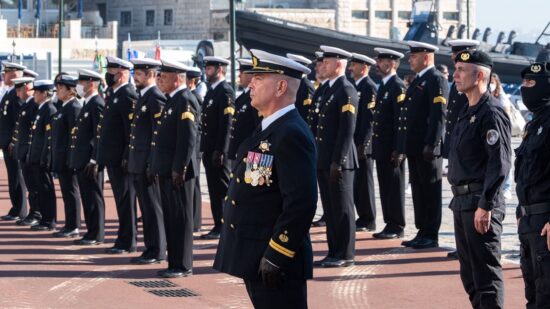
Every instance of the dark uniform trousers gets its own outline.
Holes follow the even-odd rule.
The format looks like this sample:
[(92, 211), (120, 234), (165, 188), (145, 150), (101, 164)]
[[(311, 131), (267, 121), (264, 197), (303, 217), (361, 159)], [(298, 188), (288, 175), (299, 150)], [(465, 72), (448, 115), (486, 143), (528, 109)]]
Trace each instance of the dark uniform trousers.
[(215, 225), (213, 229), (219, 229), (221, 226), (221, 220), (223, 211), (222, 207), (224, 198), (228, 188), (230, 171), (229, 168), (231, 165), (230, 161), (224, 158), (224, 163), (220, 166), (214, 166), (212, 159), (212, 152), (203, 152), (202, 161), (204, 166), (207, 180), (207, 185), (210, 197), (211, 209)]
[(358, 216), (361, 221), (366, 224), (373, 223), (376, 219), (375, 188), (373, 173), (374, 165), (374, 159), (368, 157), (358, 159), (359, 163), (359, 169), (354, 174), (354, 201)]
[(11, 140), (14, 130), (15, 124), (18, 118), (20, 108), (21, 108), (20, 100), (17, 96), (15, 88), (12, 88), (12, 90), (6, 93), (2, 98), (0, 102), (0, 146), (2, 149), (4, 161), (7, 170), (9, 194), (11, 204), (11, 208), (8, 214), (11, 215), (18, 215), (21, 217), (25, 215), (27, 209), (25, 196), (26, 194), (26, 190), (19, 163), (15, 158), (9, 155), (8, 146)]
[[(353, 196), (354, 172), (358, 165), (357, 154), (353, 140), (356, 119), (357, 93), (353, 85), (342, 76), (336, 79), (331, 87), (326, 89), (323, 95), (317, 127), (317, 141), (319, 157), (317, 168), (319, 189), (327, 223), (327, 240), (329, 249), (328, 257), (347, 260), (353, 260), (355, 255), (355, 214)], [(330, 163), (338, 163), (341, 168), (342, 177), (338, 182), (330, 181)]]
[(53, 179), (50, 173), (46, 168), (42, 167), (38, 164), (31, 164), (31, 173), (33, 180), (33, 189), (35, 192), (37, 199), (38, 209), (40, 210), (41, 216), (40, 224), (55, 227), (57, 214), (56, 205), (56, 197), (54, 188)]
[(83, 170), (77, 173), (78, 184), (81, 189), (81, 195), (85, 221), (87, 229), (87, 231), (83, 238), (87, 240), (95, 240), (103, 243), (105, 234), (104, 230), (105, 212), (105, 204), (103, 194), (103, 170), (99, 171), (97, 177), (93, 178), (89, 177)]
[(32, 218), (39, 220), (41, 219), (40, 208), (39, 210), (38, 199), (35, 188), (36, 186), (33, 187), (33, 182), (31, 165), (23, 162), (24, 161), (19, 161), (19, 163), (22, 168), (21, 172), (25, 183), (25, 188), (28, 193), (28, 199), (29, 207), (28, 216), (32, 216)]
[(244, 281), (247, 292), (255, 309), (263, 308), (267, 309), (271, 308), (276, 309), (284, 308), (303, 309), (308, 308), (307, 303), (307, 285), (305, 279), (294, 279), (286, 280), (282, 286), (277, 288), (269, 288), (261, 280), (244, 280)]
[(80, 213), (81, 206), (79, 189), (77, 176), (75, 172), (68, 169), (58, 173), (58, 177), (64, 205), (65, 217), (65, 230), (72, 230), (80, 227), (81, 223), (81, 211)]
[(132, 251), (136, 249), (137, 245), (136, 220), (135, 195), (130, 189), (130, 178), (125, 172), (122, 167), (107, 167), (107, 170), (117, 209), (117, 213), (119, 220), (119, 227), (114, 247)]
[(402, 162), (398, 168), (395, 168), (392, 161), (388, 160), (376, 160), (376, 164), (379, 186), (379, 191), (383, 215), (383, 219), (386, 224), (385, 230), (389, 232), (394, 232), (398, 233), (402, 232), (405, 225), (405, 175), (405, 171), (404, 162)]
[[(202, 196), (200, 180), (200, 176), (195, 178), (195, 183), (193, 199), (193, 230), (198, 231), (202, 228)], [(199, 151), (197, 154), (197, 160), (199, 168), (197, 174), (200, 175), (201, 157), (202, 155)]]

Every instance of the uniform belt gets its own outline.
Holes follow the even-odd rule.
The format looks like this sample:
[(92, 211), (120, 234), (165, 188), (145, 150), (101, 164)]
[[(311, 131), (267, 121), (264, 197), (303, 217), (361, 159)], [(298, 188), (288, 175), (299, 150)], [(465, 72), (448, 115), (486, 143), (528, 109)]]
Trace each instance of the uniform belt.
[(470, 183), (470, 184), (455, 186), (451, 186), (451, 190), (454, 196), (458, 196), (465, 195), (472, 193), (478, 192), (482, 190), (483, 190), (483, 184), (481, 183)]
[(550, 202), (546, 202), (542, 203), (538, 203), (529, 205), (520, 206), (522, 216), (529, 215), (534, 215), (541, 214), (550, 213)]

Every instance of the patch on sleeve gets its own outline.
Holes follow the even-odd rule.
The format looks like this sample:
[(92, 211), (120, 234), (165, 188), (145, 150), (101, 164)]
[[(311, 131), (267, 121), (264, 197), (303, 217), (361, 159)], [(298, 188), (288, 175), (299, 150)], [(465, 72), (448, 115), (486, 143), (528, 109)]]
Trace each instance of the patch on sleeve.
[(400, 103), (404, 101), (406, 96), (405, 94), (400, 94), (397, 98), (397, 103)]
[(438, 96), (434, 98), (433, 103), (435, 104), (439, 103), (444, 104), (446, 104), (447, 101), (445, 97), (441, 96)]
[(188, 119), (192, 121), (196, 120), (195, 119), (195, 117), (192, 113), (188, 111), (189, 112), (183, 112), (181, 116), (181, 120), (184, 120)]
[(235, 111), (236, 110), (232, 107), (230, 106), (224, 109), (224, 115), (231, 114), (229, 115), (234, 115)]
[(487, 132), (486, 137), (486, 141), (488, 145), (492, 146), (496, 144), (498, 141), (500, 136), (498, 132), (496, 130), (492, 129), (488, 131)]
[(352, 112), (350, 113), (355, 114), (355, 107), (350, 103), (343, 105), (342, 108), (342, 113), (347, 112)]

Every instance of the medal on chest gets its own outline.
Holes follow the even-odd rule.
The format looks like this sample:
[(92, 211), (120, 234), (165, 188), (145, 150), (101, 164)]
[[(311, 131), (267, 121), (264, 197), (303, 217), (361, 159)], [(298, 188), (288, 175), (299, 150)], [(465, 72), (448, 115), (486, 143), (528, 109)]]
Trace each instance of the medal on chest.
[(266, 154), (249, 151), (247, 156), (246, 165), (245, 175), (244, 179), (245, 183), (249, 184), (253, 186), (260, 186), (265, 185), (269, 186), (272, 182), (271, 177), (272, 173), (273, 155)]

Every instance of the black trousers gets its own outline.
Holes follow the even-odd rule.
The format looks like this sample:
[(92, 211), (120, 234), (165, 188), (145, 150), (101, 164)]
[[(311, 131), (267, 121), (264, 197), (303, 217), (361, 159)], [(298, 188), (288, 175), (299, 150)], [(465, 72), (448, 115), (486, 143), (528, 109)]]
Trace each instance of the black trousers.
[(397, 168), (394, 167), (392, 162), (389, 160), (376, 160), (377, 175), (378, 179), (382, 212), (384, 221), (386, 225), (384, 229), (388, 232), (393, 232), (398, 233), (402, 232), (405, 226), (405, 171), (404, 162)]
[(477, 232), (474, 227), (474, 210), (453, 212), (454, 220), (455, 237), (460, 265), (460, 274), (463, 285), (468, 295), (473, 308), (504, 308), (504, 286), (502, 272), (502, 268), (500, 263), (501, 251), (501, 240), (503, 213), (499, 213), (493, 212), (489, 231), (482, 235)]
[(264, 285), (262, 281), (256, 280), (244, 280), (245, 286), (249, 296), (255, 309), (278, 309), (282, 308), (303, 309), (307, 309), (307, 285), (306, 280), (289, 279), (285, 281), (281, 287), (277, 288), (269, 288)]
[(104, 242), (105, 210), (105, 204), (103, 194), (103, 171), (99, 171), (97, 177), (93, 178), (86, 175), (83, 170), (76, 173), (81, 196), (85, 222), (86, 223), (87, 231), (83, 238), (89, 240), (95, 240), (99, 242)]
[(194, 178), (185, 181), (183, 186), (178, 188), (173, 186), (171, 177), (159, 176), (159, 181), (161, 200), (163, 210), (166, 233), (168, 256), (168, 268), (178, 268), (188, 270), (192, 270), (193, 254), (193, 215), (192, 211), (193, 207), (193, 197), (195, 182)]
[(32, 164), (31, 167), (33, 182), (33, 186), (36, 191), (38, 207), (40, 210), (41, 216), (40, 225), (52, 227), (56, 227), (56, 219), (57, 215), (55, 190), (52, 176), (48, 170), (37, 164)]
[(129, 188), (130, 184), (129, 176), (123, 172), (122, 167), (107, 167), (107, 170), (116, 205), (119, 222), (119, 226), (114, 247), (131, 251), (136, 250), (137, 244), (137, 240), (135, 202), (135, 195), (133, 195)]
[(353, 200), (353, 187), (354, 171), (348, 170), (342, 171), (342, 179), (336, 183), (329, 180), (329, 170), (318, 170), (318, 180), (321, 197), (321, 200), (326, 210), (325, 216), (328, 247), (328, 256), (333, 258), (349, 260), (353, 260), (355, 253), (355, 214)]
[(223, 213), (223, 201), (228, 189), (229, 179), (229, 161), (225, 160), (223, 165), (219, 167), (214, 166), (212, 163), (212, 152), (205, 152), (203, 155), (203, 164), (205, 168), (208, 188), (209, 192), (211, 209), (214, 221), (214, 230), (219, 232), (221, 229), (221, 221)]
[(67, 230), (72, 230), (80, 228), (81, 222), (80, 207), (81, 209), (81, 198), (79, 190), (77, 177), (74, 171), (67, 169), (58, 174), (59, 183), (62, 194), (62, 199), (64, 204), (65, 216), (65, 224), (64, 228)]
[(30, 164), (20, 162), (20, 166), (22, 167), (22, 173), (24, 181), (25, 182), (28, 195), (29, 210), (28, 215), (39, 220), (41, 219), (41, 217), (38, 200), (36, 185), (34, 184), (34, 180), (32, 174), (32, 169)]
[(533, 309), (550, 308), (550, 252), (547, 246), (547, 236), (540, 236), (541, 227), (538, 232), (519, 234), (520, 245), (520, 260), (521, 268), (525, 285), (525, 296), (527, 300), (526, 308)]
[(358, 216), (361, 223), (366, 224), (374, 223), (376, 219), (375, 190), (373, 171), (374, 162), (372, 158), (359, 159), (359, 169), (355, 171), (354, 178), (354, 201)]
[(22, 173), (21, 168), (19, 161), (12, 157), (7, 149), (2, 149), (4, 161), (6, 166), (8, 177), (8, 184), (11, 207), (8, 214), (14, 216), (18, 216), (23, 219), (27, 214), (27, 202), (25, 197), (26, 195), (26, 188)]
[(408, 156), (408, 163), (414, 210), (415, 226), (419, 230), (417, 236), (432, 239), (438, 241), (438, 234), (441, 223), (442, 213), (442, 158), (440, 157), (428, 162), (421, 156)]
[(145, 174), (130, 174), (130, 186), (131, 194), (136, 194), (139, 204), (143, 221), (143, 230), (145, 249), (141, 257), (161, 259), (166, 259), (166, 238), (163, 213), (160, 201), (160, 192), (158, 182), (149, 184)]
[(201, 158), (199, 155), (198, 160), (199, 171), (195, 174), (199, 175), (194, 179), (196, 179), (195, 184), (193, 204), (193, 229), (196, 230), (200, 230), (202, 225), (202, 196), (200, 184), (200, 173)]

